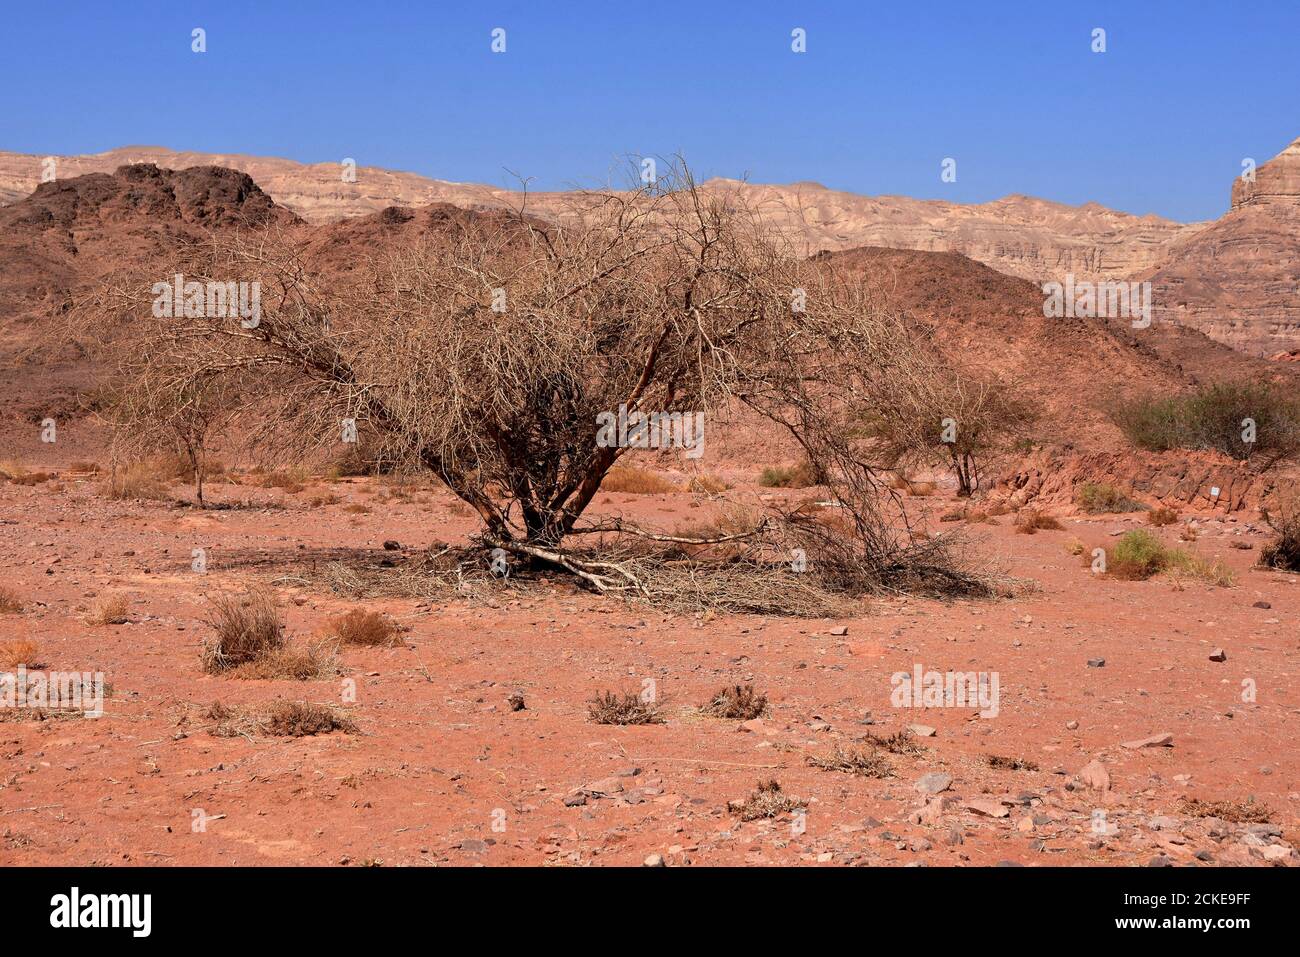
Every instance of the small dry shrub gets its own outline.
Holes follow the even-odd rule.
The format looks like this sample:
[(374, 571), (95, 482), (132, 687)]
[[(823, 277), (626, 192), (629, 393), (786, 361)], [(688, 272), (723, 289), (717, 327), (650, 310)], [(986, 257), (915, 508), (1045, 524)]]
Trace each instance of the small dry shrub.
[(832, 752), (824, 756), (809, 756), (806, 760), (809, 765), (824, 770), (831, 770), (874, 778), (887, 778), (893, 776), (893, 769), (885, 755), (875, 749), (845, 748), (837, 745)]
[(99, 600), (95, 605), (88, 620), (91, 625), (118, 625), (127, 623), (129, 619), (129, 603), (124, 595), (114, 595)]
[(1187, 523), (1180, 531), (1179, 536), (1180, 540), (1188, 542), (1194, 542), (1198, 539), (1199, 535), (1198, 529)]
[(341, 502), (341, 498), (337, 494), (331, 493), (313, 495), (307, 499), (307, 504), (312, 507), (322, 507), (337, 504)]
[(1300, 573), (1300, 492), (1293, 490), (1290, 494), (1284, 497), (1275, 505), (1260, 511), (1263, 517), (1277, 535), (1276, 539), (1268, 543), (1262, 548), (1259, 561), (1261, 566)]
[(755, 693), (753, 685), (734, 685), (724, 687), (715, 693), (707, 703), (700, 708), (701, 713), (714, 717), (736, 720), (749, 720), (760, 717), (767, 708), (767, 699), (765, 695)]
[(371, 512), (370, 506), (360, 503), (351, 503), (343, 507), (343, 511), (354, 514), (367, 514)]
[(869, 733), (865, 736), (865, 742), (875, 748), (899, 755), (915, 755), (923, 752), (924, 748), (916, 742), (915, 737), (910, 731), (904, 729), (887, 736), (880, 736)]
[(1086, 545), (1081, 539), (1073, 538), (1064, 545), (1065, 549), (1068, 554), (1075, 556), (1082, 556), (1086, 549)]
[(615, 466), (608, 471), (601, 482), (600, 490), (609, 493), (644, 494), (665, 494), (677, 491), (677, 487), (658, 473), (632, 466)]
[(39, 648), (36, 642), (29, 639), (12, 639), (0, 643), (0, 669), (11, 670), (21, 665), (30, 668), (35, 668), (38, 664)]
[(1252, 802), (1226, 801), (1206, 801), (1196, 798), (1184, 798), (1179, 801), (1178, 810), (1183, 814), (1196, 817), (1214, 817), (1232, 823), (1244, 824), (1255, 823), (1270, 823), (1270, 811), (1266, 806)]
[(263, 710), (252, 712), (226, 706), (220, 702), (214, 703), (205, 716), (214, 723), (210, 733), (219, 737), (249, 736), (255, 734), (286, 737), (302, 737), (341, 731), (354, 734), (358, 729), (351, 720), (329, 707), (308, 702), (279, 700)]
[(1021, 771), (1039, 771), (1039, 765), (1031, 760), (1003, 756), (992, 754), (985, 754), (985, 761), (989, 767), (1002, 770)]
[(1173, 509), (1165, 506), (1161, 506), (1152, 509), (1146, 513), (1146, 523), (1155, 527), (1162, 527), (1174, 524), (1179, 520), (1179, 513)]
[(621, 694), (607, 691), (595, 696), (588, 704), (589, 719), (597, 724), (629, 725), (657, 724), (665, 722), (662, 713), (657, 703), (644, 701), (636, 692), (628, 692)]
[(817, 484), (815, 471), (811, 464), (805, 460), (790, 466), (778, 466), (764, 468), (758, 480), (760, 486), (770, 488), (804, 488), (813, 486)]
[(18, 594), (13, 590), (6, 587), (0, 586), (0, 614), (18, 614), (22, 612), (25, 606)]
[(1011, 510), (1007, 504), (1000, 502), (987, 507), (986, 511), (989, 516), (1000, 516), (1008, 514)]
[(1062, 530), (1064, 526), (1054, 517), (1034, 509), (1022, 509), (1017, 515), (1014, 523), (1015, 531), (1021, 534), (1034, 534), (1039, 530)]
[(402, 644), (400, 626), (390, 618), (383, 614), (359, 608), (355, 608), (329, 621), (327, 632), (343, 644), (373, 646), (385, 645), (394, 646)]
[(771, 780), (758, 783), (753, 793), (743, 802), (728, 802), (727, 809), (729, 813), (735, 814), (744, 822), (776, 817), (781, 814), (794, 811), (806, 807), (806, 800), (784, 794), (776, 780)]

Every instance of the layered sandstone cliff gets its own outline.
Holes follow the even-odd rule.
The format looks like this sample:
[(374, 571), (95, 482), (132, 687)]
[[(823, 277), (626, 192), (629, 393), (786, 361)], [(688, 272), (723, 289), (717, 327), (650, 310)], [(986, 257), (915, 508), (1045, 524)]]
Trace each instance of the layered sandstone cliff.
[(1218, 221), (1171, 244), (1161, 265), (1151, 273), (1156, 319), (1182, 323), (1234, 348), (1258, 356), (1273, 356), (1300, 351), (1300, 139), (1254, 171), (1253, 181), (1238, 176), (1232, 187), (1230, 210)]

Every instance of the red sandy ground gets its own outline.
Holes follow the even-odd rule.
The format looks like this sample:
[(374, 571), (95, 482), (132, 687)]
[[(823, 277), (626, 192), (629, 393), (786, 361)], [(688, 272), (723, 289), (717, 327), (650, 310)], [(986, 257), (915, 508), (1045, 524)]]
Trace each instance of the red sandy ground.
[[(408, 552), (473, 530), (442, 492), (426, 504), (390, 502), (358, 516), (341, 511), (347, 501), (374, 501), (375, 483), (358, 479), (334, 484), (344, 503), (311, 509), (304, 494), (253, 493), (289, 507), (212, 511), (103, 500), (93, 479), (65, 479), (62, 486), (0, 484), (0, 581), (28, 601), (24, 614), (0, 616), (0, 639), (33, 638), (49, 670), (103, 670), (112, 688), (105, 717), (0, 721), (0, 864), (639, 864), (651, 853), (678, 864), (1145, 864), (1159, 857), (1183, 864), (1202, 851), (1216, 864), (1293, 863), (1300, 793), (1293, 730), (1300, 705), (1297, 576), (1250, 569), (1265, 534), (1243, 520), (1201, 519), (1200, 553), (1221, 555), (1240, 575), (1236, 587), (1097, 579), (1063, 546), (1075, 534), (1091, 546), (1137, 519), (1065, 519), (1066, 530), (1015, 536), (1008, 520), (968, 528), (977, 551), (1041, 587), (1024, 597), (991, 602), (871, 601), (854, 618), (835, 621), (672, 615), (552, 585), (513, 590), (487, 602), (369, 601), (409, 625), (404, 648), (343, 650), (344, 675), (357, 681), (357, 703), (340, 705), (341, 678), (310, 682), (241, 680), (204, 675), (198, 659), (209, 608), (204, 596), (277, 570), (229, 567), (236, 554), (291, 557), (303, 546), (380, 547), (396, 538)], [(213, 700), (252, 706), (279, 696), (342, 706), (361, 731), (297, 739), (213, 737), (200, 716)], [(969, 709), (895, 709), (890, 704), (890, 675), (919, 663), (933, 669), (1000, 672), (1000, 715), (984, 720)], [(888, 734), (913, 722), (937, 728), (919, 756), (892, 756), (894, 779), (869, 779), (809, 767), (804, 759), (872, 733)], [(601, 689), (635, 690), (653, 677), (670, 716), (663, 726), (617, 727), (590, 723), (584, 702)], [(726, 807), (768, 777), (808, 803), (805, 831), (794, 834), (789, 816), (743, 824)], [(752, 730), (693, 712), (719, 685), (751, 682), (771, 697), (770, 713)], [(598, 506), (667, 527), (700, 515), (704, 495), (603, 495)], [(1282, 837), (1185, 814), (1183, 797), (1257, 802), (1267, 807)], [(313, 589), (283, 588), (289, 631), (305, 637), (354, 603)], [(949, 806), (930, 824), (908, 820), (923, 802), (912, 785), (931, 770), (952, 775)], [(130, 624), (94, 627), (83, 621), (94, 601), (117, 592), (130, 597)], [(1095, 757), (1110, 771), (1111, 791), (1088, 790), (1074, 776)], [(613, 776), (622, 791), (566, 807), (573, 790)], [(993, 770), (987, 753), (1035, 761), (1041, 770)], [(1174, 746), (1128, 751), (1120, 743), (1168, 732)], [(978, 799), (1005, 800), (1006, 818), (982, 816), (965, 807)], [(208, 549), (209, 574), (189, 570), (193, 547)], [(1113, 834), (1094, 835), (1091, 815), (1101, 808)], [(233, 500), (250, 490), (215, 485), (212, 498)], [(512, 713), (505, 699), (518, 689), (527, 709)], [(1254, 704), (1241, 701), (1245, 677), (1258, 687)], [(204, 831), (190, 827), (196, 808), (210, 817)]]

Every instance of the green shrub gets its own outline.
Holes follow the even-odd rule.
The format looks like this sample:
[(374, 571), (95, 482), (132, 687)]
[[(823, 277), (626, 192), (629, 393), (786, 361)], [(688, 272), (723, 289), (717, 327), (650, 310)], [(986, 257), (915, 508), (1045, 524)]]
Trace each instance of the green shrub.
[[(1293, 457), (1300, 452), (1300, 401), (1265, 383), (1235, 382), (1214, 384), (1182, 396), (1141, 398), (1119, 403), (1110, 410), (1111, 418), (1134, 446), (1153, 451), (1176, 449), (1216, 450), (1239, 460), (1260, 455), (1271, 462)], [(1253, 442), (1249, 433), (1247, 420), (1253, 423)]]
[(1107, 558), (1107, 572), (1115, 577), (1131, 580), (1144, 580), (1162, 572), (1173, 572), (1225, 587), (1235, 583), (1235, 576), (1228, 567), (1218, 560), (1207, 560), (1184, 549), (1164, 545), (1154, 533), (1139, 529), (1128, 532), (1119, 539)]
[(1141, 511), (1147, 507), (1132, 499), (1116, 487), (1103, 483), (1084, 483), (1075, 491), (1075, 502), (1088, 514), (1105, 513), (1117, 513)]

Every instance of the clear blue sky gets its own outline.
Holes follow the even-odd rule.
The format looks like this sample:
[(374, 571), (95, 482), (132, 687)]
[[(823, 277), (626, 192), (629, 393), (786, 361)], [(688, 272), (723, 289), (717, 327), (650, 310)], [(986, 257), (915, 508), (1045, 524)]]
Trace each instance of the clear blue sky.
[[(939, 0), (819, 2), (499, 2), (223, 0), (219, 2), (67, 2), (0, 0), (0, 149), (44, 154), (96, 152), (130, 143), (336, 162), (343, 158), (442, 178), (507, 184), (506, 168), (532, 176), (540, 189), (600, 182), (620, 155), (683, 153), (701, 175), (747, 176), (758, 183), (813, 180), (841, 190), (981, 202), (1015, 192), (1189, 220), (1220, 216), (1244, 156), (1263, 162), (1300, 135), (1300, 1), (946, 2)], [(791, 53), (791, 29), (807, 29), (807, 54)], [(192, 28), (207, 29), (207, 53), (191, 53)], [(1093, 27), (1107, 30), (1107, 53), (1090, 52)], [(490, 52), (490, 31), (506, 29), (507, 53)], [(957, 159), (957, 182), (940, 182), (940, 162)]]

